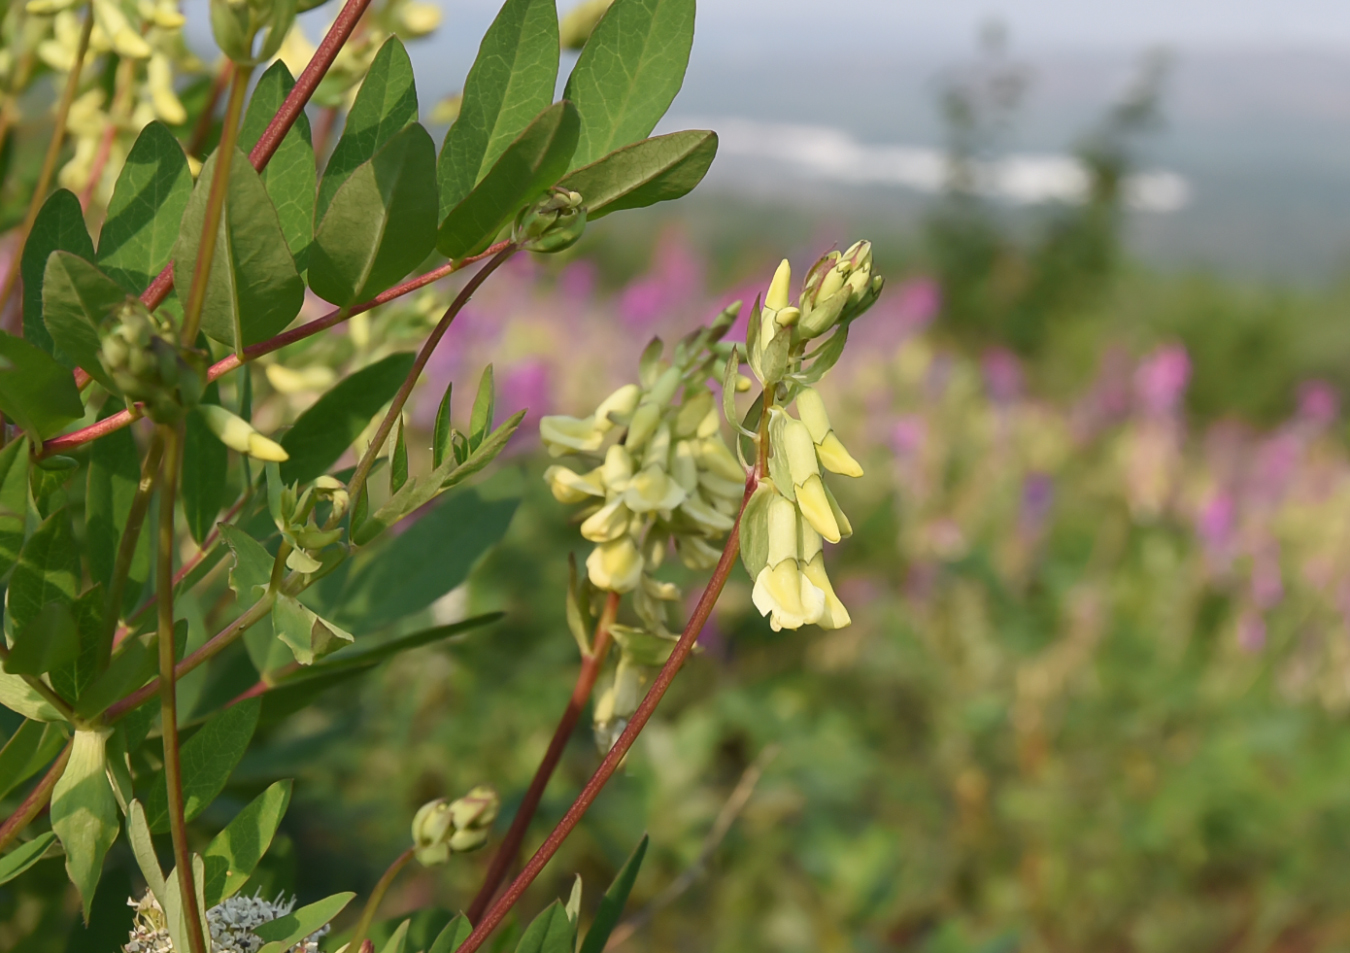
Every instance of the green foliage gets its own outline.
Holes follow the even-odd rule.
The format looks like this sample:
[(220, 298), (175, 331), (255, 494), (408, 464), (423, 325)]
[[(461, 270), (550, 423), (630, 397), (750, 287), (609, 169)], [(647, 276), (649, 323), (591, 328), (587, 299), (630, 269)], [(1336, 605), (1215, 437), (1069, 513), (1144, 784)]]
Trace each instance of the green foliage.
[(290, 802), (293, 783), (287, 780), (274, 783), (236, 815), (234, 819), (215, 837), (203, 852), (206, 875), (204, 890), (207, 906), (213, 906), (237, 892), (247, 881), (268, 849)]
[[(140, 478), (140, 467), (137, 446), (130, 430), (120, 430), (95, 443), (91, 450), (88, 471), (85, 509), (86, 553), (91, 578), (107, 587), (111, 583), (117, 554)], [(149, 572), (149, 534), (142, 534), (138, 541), (130, 577), (135, 582), (128, 587), (130, 598), (136, 598)]]
[[(302, 112), (279, 146), (276, 153), (261, 174), (263, 183), (277, 212), (283, 234), (296, 263), (297, 270), (303, 275), (308, 267), (310, 243), (313, 237), (317, 177), (309, 118)], [(241, 123), (238, 142), (241, 150), (250, 152), (295, 83), (285, 64), (280, 59), (271, 65), (258, 80)]]
[(708, 131), (684, 131), (641, 141), (624, 147), (570, 173), (559, 185), (583, 194), (589, 220), (595, 220), (616, 211), (640, 208), (679, 198), (691, 191), (702, 180), (715, 156), (718, 143), (716, 134)]
[[(181, 490), (184, 513), (189, 531), (197, 544), (203, 544), (216, 525), (216, 519), (226, 504), (228, 457), (227, 449), (212, 433), (198, 414), (189, 414), (185, 422), (184, 455), (181, 479)], [(207, 386), (202, 398), (202, 404), (220, 405), (219, 386), (214, 382)]]
[(17, 877), (43, 858), (48, 849), (56, 841), (56, 833), (47, 831), (0, 858), (0, 885)]
[(43, 281), (48, 258), (53, 251), (64, 250), (89, 260), (94, 259), (94, 247), (87, 230), (79, 200), (69, 190), (61, 189), (54, 192), (45, 202), (24, 245), (20, 266), (23, 285), (24, 338), (48, 353), (54, 354), (54, 345), (43, 321)]
[(692, 46), (695, 16), (695, 0), (616, 0), (591, 34), (567, 82), (563, 97), (575, 103), (582, 126), (572, 166), (586, 166), (617, 150), (647, 137), (667, 110), (682, 84)]
[(578, 953), (603, 953), (613, 929), (618, 923), (633, 887), (647, 850), (649, 841), (648, 836), (644, 835), (617, 875), (604, 896)]
[(29, 720), (24, 720), (0, 750), (0, 787), (0, 798), (47, 765), (65, 744), (66, 732), (57, 726)]
[(561, 902), (556, 900), (533, 920), (522, 936), (515, 949), (517, 953), (572, 953), (575, 947), (576, 935), (576, 926)]
[(255, 931), (257, 936), (267, 942), (258, 953), (281, 953), (325, 925), (341, 912), (354, 897), (355, 893), (340, 893), (300, 908), (291, 914), (262, 925)]
[(100, 326), (127, 297), (124, 289), (90, 262), (69, 252), (55, 251), (49, 256), (43, 282), (43, 321), (56, 348), (66, 359), (84, 370), (113, 394), (118, 394), (119, 390), (101, 362)]
[[(182, 790), (185, 817), (191, 821), (210, 805), (224, 787), (235, 767), (246, 751), (257, 724), (260, 707), (259, 699), (247, 699), (212, 717), (181, 746)], [(151, 775), (147, 782), (144, 802), (147, 825), (152, 832), (163, 833), (169, 830), (167, 788), (162, 775)]]
[(25, 340), (0, 331), (0, 408), (1, 412), (25, 431), (32, 441), (40, 441), (57, 433), (70, 422), (83, 416), (83, 406), (79, 393), (69, 372), (44, 351)]
[(0, 574), (8, 573), (18, 560), (26, 532), (28, 468), (28, 442), (25, 437), (12, 441), (0, 451)]
[(466, 917), (461, 914), (456, 916), (445, 926), (429, 949), (427, 953), (453, 953), (468, 937), (472, 930), (472, 926), (468, 921)]
[(119, 833), (118, 808), (107, 776), (105, 756), (106, 733), (96, 730), (80, 730), (75, 733), (70, 758), (53, 792), (51, 803), (51, 824), (65, 851), (67, 873), (81, 895), (84, 915), (87, 922), (97, 885), (101, 875), (104, 858)]
[(19, 633), (35, 620), (49, 603), (58, 604), (68, 609), (74, 604), (80, 585), (81, 569), (77, 545), (68, 510), (56, 511), (42, 522), (24, 544), (14, 569), (6, 595), (6, 625)]

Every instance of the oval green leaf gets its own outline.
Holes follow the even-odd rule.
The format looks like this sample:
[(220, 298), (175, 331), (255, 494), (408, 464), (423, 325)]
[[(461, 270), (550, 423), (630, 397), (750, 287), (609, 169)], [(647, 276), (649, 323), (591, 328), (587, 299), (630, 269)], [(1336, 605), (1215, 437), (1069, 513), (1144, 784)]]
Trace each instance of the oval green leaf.
[(570, 174), (558, 185), (581, 193), (589, 220), (595, 220), (616, 211), (646, 207), (682, 197), (701, 182), (716, 155), (719, 139), (713, 131), (689, 130), (647, 139), (622, 148)]

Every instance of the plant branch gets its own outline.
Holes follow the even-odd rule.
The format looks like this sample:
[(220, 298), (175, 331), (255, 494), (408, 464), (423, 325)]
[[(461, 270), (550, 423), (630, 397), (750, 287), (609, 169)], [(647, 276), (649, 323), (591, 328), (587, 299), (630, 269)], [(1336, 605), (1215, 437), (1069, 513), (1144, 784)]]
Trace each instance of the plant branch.
[[(500, 242), (479, 255), (448, 263), (396, 286), (370, 300), (347, 309), (336, 309), (321, 317), (245, 348), (243, 360), (236, 354), (231, 354), (212, 365), (208, 372), (208, 382), (216, 380), (250, 361), (337, 325), (348, 319), (424, 287), (461, 269), (498, 253), (508, 246), (510, 242)], [(39, 456), (44, 457), (68, 451), (127, 426), (141, 415), (139, 407), (135, 410), (124, 410), (86, 427), (46, 441)]]
[(413, 858), (414, 850), (410, 847), (397, 857), (386, 870), (374, 888), (364, 908), (350, 940), (345, 947), (349, 951), (361, 949), (379, 906), (396, 876)]
[(546, 865), (579, 822), (629, 751), (692, 650), (726, 582), (739, 551), (739, 527), (745, 507), (758, 484), (760, 474), (757, 468), (749, 473), (740, 510), (718, 563), (680, 638), (626, 727), (569, 809), (520, 873), (460, 947), (456, 953), (475, 953)]
[(191, 953), (209, 953), (203, 931), (201, 910), (197, 908), (192, 859), (185, 820), (177, 720), (173, 592), (174, 524), (177, 483), (182, 454), (182, 430), (180, 425), (159, 425), (164, 447), (161, 484), (157, 562), (158, 614), (158, 652), (160, 677), (161, 725), (170, 830), (178, 877), (180, 896), (187, 911), (188, 936)]
[[(224, 204), (229, 188), (231, 167), (233, 162), (240, 118), (252, 68), (247, 66), (234, 65), (230, 92), (219, 145), (215, 151), (216, 163), (204, 214), (201, 239), (197, 251), (191, 286), (185, 305), (181, 339), (184, 346), (191, 347), (195, 344), (211, 271)], [(236, 349), (242, 348), (242, 342), (236, 342)]]
[(637, 932), (643, 928), (663, 909), (675, 901), (705, 873), (707, 865), (734, 823), (748, 803), (767, 766), (781, 750), (776, 743), (764, 749), (758, 757), (746, 768), (732, 793), (719, 812), (694, 862), (647, 905), (617, 927), (607, 943), (605, 950), (614, 950), (621, 946)]
[(115, 636), (121, 613), (126, 584), (159, 472), (165, 444), (160, 432), (157, 428), (145, 457), (139, 482), (129, 510), (127, 520), (119, 546), (105, 606), (104, 633), (99, 644), (100, 664), (106, 665), (115, 646)]
[(346, 490), (351, 500), (357, 500), (376, 459), (390, 434), (427, 362), (454, 319), (485, 280), (518, 250), (518, 245), (508, 242), (465, 285), (446, 311), (419, 351), (409, 372), (355, 470)]
[(0, 849), (4, 849), (48, 804), (55, 786), (63, 773), (72, 751), (73, 738), (67, 743), (38, 784), (32, 789), (12, 815), (0, 827)]
[[(372, 0), (348, 0), (294, 86), (249, 154), (250, 161), (256, 170), (262, 171), (300, 114)], [(159, 274), (141, 296), (142, 302), (152, 311), (158, 308), (174, 285), (173, 267), (171, 262)]]
[[(72, 67), (57, 107), (55, 123), (41, 170), (20, 229), (16, 247), (15, 264), (41, 208), (47, 197), (47, 191), (56, 168), (64, 142), (69, 112), (77, 90), (94, 23), (92, 5), (86, 8), (85, 17)], [(4, 311), (16, 286), (20, 269), (13, 264), (6, 273), (0, 289), (0, 314)]]
[(610, 591), (597, 625), (591, 653), (583, 658), (573, 691), (545, 754), (538, 767), (507, 832), (493, 857), (484, 880), (466, 914), (471, 924), (479, 919), (495, 895), (502, 880), (515, 859), (546, 788), (590, 696), (601, 669), (610, 644), (610, 628), (618, 613), (620, 593)]

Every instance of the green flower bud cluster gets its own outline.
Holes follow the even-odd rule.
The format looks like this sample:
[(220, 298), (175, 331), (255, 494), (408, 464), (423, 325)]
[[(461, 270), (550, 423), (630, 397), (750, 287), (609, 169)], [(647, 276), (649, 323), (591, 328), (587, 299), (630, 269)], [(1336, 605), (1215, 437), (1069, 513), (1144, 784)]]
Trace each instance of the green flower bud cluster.
[(585, 229), (587, 213), (579, 193), (556, 187), (533, 205), (524, 209), (517, 215), (512, 236), (513, 240), (526, 250), (542, 253), (558, 252), (572, 246), (581, 236)]
[(495, 790), (487, 786), (478, 786), (462, 797), (453, 801), (442, 798), (427, 803), (418, 810), (412, 822), (412, 839), (416, 859), (426, 867), (446, 863), (452, 854), (474, 851), (484, 846), (500, 807), (500, 798)]
[(173, 327), (147, 310), (137, 299), (129, 298), (112, 316), (110, 329), (102, 337), (100, 360), (117, 387), (126, 397), (143, 405), (147, 416), (159, 423), (171, 423), (179, 420), (186, 411), (196, 406), (202, 395), (206, 373), (206, 355), (198, 351), (181, 347), (177, 344)]
[[(284, 541), (292, 548), (285, 565), (293, 571), (307, 574), (319, 572), (327, 562), (330, 568), (342, 555), (338, 552), (324, 553), (342, 539), (342, 528), (321, 529), (314, 510), (320, 501), (327, 501), (338, 518), (348, 509), (349, 499), (344, 483), (332, 476), (322, 475), (301, 491), (295, 484), (283, 485), (277, 463), (269, 461), (266, 465), (269, 512)], [(255, 432), (255, 439), (249, 441), (251, 447), (257, 438), (271, 442)], [(284, 459), (286, 451), (276, 447)]]

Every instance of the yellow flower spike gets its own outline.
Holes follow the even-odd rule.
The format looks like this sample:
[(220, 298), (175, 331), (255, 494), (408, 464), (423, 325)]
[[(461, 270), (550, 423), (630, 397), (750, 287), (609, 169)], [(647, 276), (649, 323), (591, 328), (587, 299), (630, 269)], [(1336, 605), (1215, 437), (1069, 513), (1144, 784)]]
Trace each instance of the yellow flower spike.
[(767, 566), (774, 567), (787, 560), (797, 561), (799, 549), (798, 526), (798, 512), (792, 502), (776, 494), (768, 501), (767, 512)]
[(662, 423), (656, 430), (647, 445), (643, 457), (643, 466), (655, 466), (664, 470), (668, 468), (670, 460), (671, 444), (671, 433), (669, 425)]
[(705, 471), (697, 475), (697, 485), (715, 497), (738, 501), (743, 494), (744, 488), (740, 481), (726, 480), (710, 471)]
[(166, 30), (178, 30), (185, 24), (186, 19), (174, 3), (162, 1), (154, 5), (153, 12), (146, 18), (152, 21), (156, 27)]
[(133, 29), (118, 5), (112, 0), (93, 0), (93, 12), (98, 25), (108, 37), (112, 47), (118, 54), (133, 59), (141, 60), (149, 58), (153, 50), (139, 32)]
[(846, 538), (853, 535), (853, 529), (848, 518), (841, 508), (828, 486), (824, 486), (825, 495), (831, 509), (832, 514), (839, 529), (841, 538)]
[[(704, 390), (685, 400), (679, 410), (674, 422), (674, 433), (676, 437), (685, 438), (696, 435), (710, 415), (716, 420), (713, 395), (710, 391)], [(708, 434), (697, 434), (703, 436)]]
[(178, 125), (186, 122), (187, 116), (185, 109), (174, 92), (172, 71), (167, 58), (162, 54), (156, 53), (150, 57), (147, 68), (147, 86), (150, 92), (155, 110), (159, 118), (169, 125)]
[(715, 406), (710, 408), (698, 425), (695, 432), (695, 437), (706, 438), (719, 434), (721, 429), (721, 417)]
[(544, 416), (540, 422), (540, 435), (552, 456), (557, 457), (569, 452), (578, 451), (589, 452), (598, 450), (604, 439), (604, 432), (597, 426), (593, 417), (577, 418), (564, 415)]
[(719, 435), (702, 440), (695, 448), (698, 462), (701, 468), (723, 479), (743, 484), (746, 478), (746, 473), (732, 451)]
[(776, 271), (764, 300), (764, 306), (766, 310), (777, 311), (789, 306), (789, 292), (791, 280), (791, 267), (788, 259), (783, 259)]
[(623, 498), (629, 509), (636, 513), (645, 513), (655, 511), (669, 511), (683, 503), (686, 497), (686, 491), (661, 468), (649, 465), (632, 478), (624, 494)]
[(601, 402), (594, 415), (595, 420), (607, 429), (616, 423), (623, 423), (633, 414), (641, 395), (641, 391), (637, 384), (627, 384), (613, 392)]
[(831, 543), (837, 543), (841, 538), (841, 531), (820, 476), (816, 473), (805, 482), (795, 487), (797, 504), (805, 520), (823, 537)]
[(222, 407), (212, 404), (199, 404), (198, 411), (208, 427), (224, 445), (232, 449), (266, 462), (281, 462), (288, 459), (288, 454), (282, 447), (257, 431), (251, 424)]
[(701, 537), (684, 535), (678, 535), (676, 539), (676, 551), (682, 563), (688, 568), (694, 570), (708, 570), (716, 566), (721, 556), (721, 552)]
[(718, 511), (710, 506), (696, 495), (688, 495), (679, 506), (682, 512), (701, 527), (711, 532), (720, 534), (729, 531), (734, 524), (734, 520), (729, 516)]
[(593, 497), (604, 496), (604, 489), (600, 482), (598, 469), (586, 475), (579, 474), (568, 468), (557, 464), (546, 469), (542, 479), (548, 484), (555, 499), (564, 504), (573, 504), (583, 502)]
[(626, 535), (630, 521), (630, 513), (622, 498), (615, 498), (589, 517), (581, 524), (580, 531), (582, 536), (592, 542), (605, 543), (618, 539)]
[(860, 477), (864, 474), (862, 468), (841, 443), (833, 431), (822, 399), (816, 390), (806, 387), (797, 395), (796, 404), (801, 420), (805, 424), (816, 447), (820, 463), (829, 471), (851, 477)]
[(804, 423), (786, 414), (775, 415), (779, 427), (775, 428), (778, 441), (777, 445), (772, 447), (772, 452), (776, 455), (781, 454), (787, 464), (793, 486), (799, 486), (811, 477), (819, 475), (819, 465), (810, 432)]
[(823, 551), (823, 537), (798, 513), (797, 531), (798, 535), (798, 544), (797, 559), (803, 566)]
[(671, 460), (671, 477), (688, 493), (692, 493), (699, 485), (700, 476), (693, 446), (689, 440), (683, 440), (676, 444), (674, 454)]
[(405, 33), (410, 38), (416, 38), (424, 36), (432, 32), (439, 27), (442, 17), (441, 11), (436, 4), (420, 2), (413, 1), (404, 6), (400, 12)]
[(609, 491), (619, 493), (624, 491), (632, 477), (634, 469), (632, 458), (623, 446), (617, 444), (611, 446), (606, 453), (605, 461), (600, 469), (601, 480)]
[(624, 536), (619, 539), (599, 544), (587, 558), (586, 564), (590, 581), (599, 589), (621, 593), (631, 591), (639, 584), (643, 569), (643, 561), (636, 545), (630, 536)]
[(824, 606), (817, 624), (826, 629), (836, 629), (845, 627), (851, 624), (851, 617), (847, 609), (838, 598), (833, 589), (824, 565), (823, 553), (817, 553), (804, 567), (803, 574), (815, 587), (822, 591), (824, 598)]
[(641, 448), (648, 438), (654, 433), (659, 422), (661, 409), (656, 403), (644, 402), (636, 410), (631, 421), (625, 441), (625, 445), (631, 452)]
[(283, 394), (291, 394), (325, 390), (335, 382), (336, 374), (332, 369), (322, 365), (313, 365), (302, 369), (291, 368), (278, 363), (270, 363), (265, 366), (265, 375), (269, 383), (274, 389)]
[(752, 595), (752, 601), (761, 614), (769, 617), (772, 630), (793, 629), (821, 620), (825, 606), (825, 593), (803, 575), (794, 559), (783, 562), (772, 568), (765, 566), (756, 579)]

